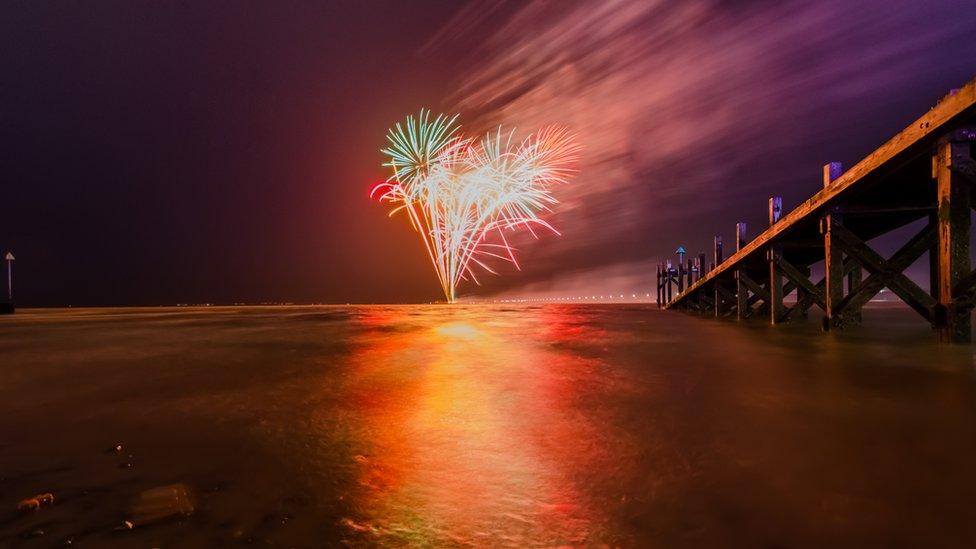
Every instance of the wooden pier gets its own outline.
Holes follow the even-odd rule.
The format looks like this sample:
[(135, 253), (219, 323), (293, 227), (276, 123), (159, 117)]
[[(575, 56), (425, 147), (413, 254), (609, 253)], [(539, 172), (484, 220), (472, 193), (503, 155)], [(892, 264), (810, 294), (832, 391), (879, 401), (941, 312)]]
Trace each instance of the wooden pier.
[[(976, 79), (942, 99), (936, 106), (846, 172), (839, 163), (829, 163), (823, 167), (823, 189), (783, 216), (781, 198), (769, 198), (769, 227), (749, 242), (744, 222), (737, 224), (730, 257), (724, 258), (722, 237), (716, 235), (709, 266), (703, 253), (681, 265), (668, 262), (658, 266), (658, 304), (669, 309), (696, 311), (718, 317), (763, 318), (775, 325), (804, 315), (815, 305), (824, 311), (824, 330), (833, 330), (861, 321), (861, 308), (885, 287), (933, 325), (943, 342), (971, 342), (971, 312), (976, 302), (976, 275), (970, 264), (970, 214), (976, 195), (971, 189), (976, 181)], [(922, 229), (906, 240), (892, 256), (885, 258), (870, 247), (866, 242), (922, 219), (928, 220)], [(931, 286), (925, 290), (905, 275), (906, 269), (928, 251)], [(812, 266), (822, 261), (824, 275), (820, 281), (810, 279)], [(783, 298), (796, 291), (795, 303)]]

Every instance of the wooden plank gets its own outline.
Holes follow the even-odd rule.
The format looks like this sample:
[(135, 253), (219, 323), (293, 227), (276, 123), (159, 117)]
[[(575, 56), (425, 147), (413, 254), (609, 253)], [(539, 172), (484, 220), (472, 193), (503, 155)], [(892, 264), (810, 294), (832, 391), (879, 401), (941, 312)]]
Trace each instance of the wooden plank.
[(920, 154), (925, 154), (927, 146), (931, 145), (953, 124), (961, 123), (976, 113), (976, 78), (951, 95), (947, 96), (934, 107), (846, 172), (835, 179), (827, 186), (799, 205), (783, 218), (721, 264), (719, 268), (699, 280), (679, 298), (689, 295), (727, 270), (736, 268), (739, 262), (765, 248), (773, 240), (788, 232), (790, 228), (803, 221), (819, 218), (831, 205), (840, 205), (840, 199), (877, 173), (885, 170), (889, 170)]

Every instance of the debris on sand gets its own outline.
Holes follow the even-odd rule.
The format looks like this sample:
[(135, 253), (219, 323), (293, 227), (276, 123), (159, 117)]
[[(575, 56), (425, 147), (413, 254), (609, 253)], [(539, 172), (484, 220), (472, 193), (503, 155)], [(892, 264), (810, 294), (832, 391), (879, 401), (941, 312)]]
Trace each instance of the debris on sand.
[(20, 501), (17, 506), (17, 509), (23, 512), (39, 510), (42, 506), (53, 505), (54, 501), (54, 495), (51, 493), (42, 493)]
[(342, 524), (353, 531), (361, 533), (370, 533), (378, 536), (379, 532), (377, 528), (367, 523), (360, 523), (348, 518), (343, 518)]
[(131, 521), (136, 526), (141, 526), (180, 516), (187, 516), (193, 513), (194, 509), (193, 499), (189, 487), (182, 483), (178, 483), (154, 488), (144, 491), (139, 495), (131, 510)]

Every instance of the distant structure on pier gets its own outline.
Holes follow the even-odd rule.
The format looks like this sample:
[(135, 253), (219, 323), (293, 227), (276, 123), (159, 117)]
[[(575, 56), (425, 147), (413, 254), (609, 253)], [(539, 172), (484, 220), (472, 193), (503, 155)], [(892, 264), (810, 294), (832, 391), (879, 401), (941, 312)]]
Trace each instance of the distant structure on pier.
[[(715, 236), (711, 261), (707, 266), (704, 254), (673, 266), (669, 260), (657, 267), (657, 303), (669, 309), (696, 311), (717, 317), (763, 318), (775, 325), (805, 315), (813, 305), (824, 310), (824, 328), (831, 331), (861, 321), (861, 308), (886, 287), (931, 324), (944, 342), (971, 343), (971, 313), (976, 303), (976, 274), (970, 264), (970, 212), (976, 196), (971, 187), (976, 183), (976, 79), (943, 98), (935, 107), (847, 171), (834, 161), (823, 167), (823, 188), (784, 216), (781, 197), (769, 198), (769, 227), (748, 243), (745, 223), (737, 223), (733, 254), (724, 259), (722, 236)], [(908, 238), (894, 254), (886, 258), (866, 244), (870, 240), (920, 220), (928, 220), (920, 231)], [(905, 275), (906, 269), (928, 251), (930, 284), (925, 290)], [(812, 265), (823, 261), (824, 277), (818, 281), (810, 280)], [(796, 291), (796, 302), (791, 307), (784, 305), (784, 296)]]

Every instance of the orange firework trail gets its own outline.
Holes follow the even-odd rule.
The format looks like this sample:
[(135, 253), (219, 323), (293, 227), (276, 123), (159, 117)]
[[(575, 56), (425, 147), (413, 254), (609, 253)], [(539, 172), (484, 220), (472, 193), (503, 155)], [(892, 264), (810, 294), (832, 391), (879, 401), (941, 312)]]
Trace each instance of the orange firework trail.
[[(456, 302), (456, 289), (460, 281), (470, 279), (477, 283), (474, 266), (495, 273), (488, 263), (495, 258), (510, 262), (519, 267), (514, 250), (509, 244), (506, 232), (525, 230), (536, 236), (535, 229), (542, 228), (559, 235), (555, 228), (538, 216), (557, 203), (551, 192), (552, 186), (567, 182), (574, 173), (580, 150), (573, 135), (559, 127), (546, 127), (520, 142), (514, 139), (514, 131), (503, 131), (501, 127), (478, 140), (462, 137), (455, 122), (457, 118), (440, 115), (432, 119), (429, 111), (421, 110), (418, 117), (408, 116), (404, 123), (397, 123), (388, 133), (389, 146), (381, 151), (389, 158), (383, 165), (392, 169), (390, 178), (372, 188), (370, 196), (393, 205), (390, 216), (403, 210), (422, 238), (448, 302)], [(496, 234), (499, 240), (489, 242)]]

